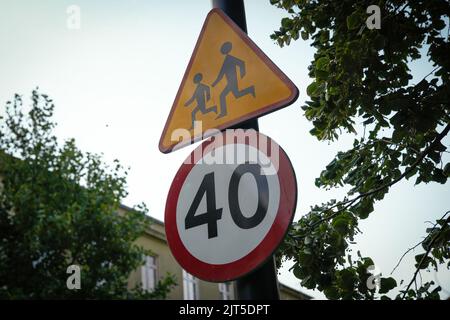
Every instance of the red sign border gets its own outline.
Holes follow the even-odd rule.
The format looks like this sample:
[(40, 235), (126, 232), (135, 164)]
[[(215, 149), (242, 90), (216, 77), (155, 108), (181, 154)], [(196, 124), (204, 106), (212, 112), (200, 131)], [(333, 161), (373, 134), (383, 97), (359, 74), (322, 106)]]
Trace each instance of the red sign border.
[[(272, 255), (286, 235), (287, 231), (293, 220), (297, 201), (297, 186), (295, 173), (288, 157), (282, 148), (271, 139), (267, 137), (268, 141), (275, 144), (279, 147), (279, 165), (278, 176), (280, 184), (280, 202), (277, 214), (273, 224), (264, 238), (255, 249), (240, 259), (230, 263), (217, 265), (203, 262), (191, 255), (182, 242), (179, 235), (176, 220), (176, 210), (180, 191), (188, 175), (196, 164), (184, 162), (179, 169), (173, 181), (168, 194), (165, 211), (165, 228), (167, 241), (172, 253), (179, 264), (189, 273), (203, 280), (214, 282), (221, 282), (230, 281), (245, 275), (262, 265)], [(192, 156), (200, 147), (210, 152), (212, 148), (207, 146), (217, 140), (213, 137), (202, 143), (196, 150), (191, 153), (187, 159), (192, 159)], [(258, 139), (246, 139), (255, 141), (245, 141), (246, 145), (251, 145), (257, 148), (257, 142), (262, 134), (258, 132)], [(229, 143), (220, 143), (225, 141), (225, 133), (223, 133), (222, 138), (215, 147), (221, 146)], [(266, 152), (264, 153), (271, 158)]]
[(175, 142), (168, 147), (163, 146), (163, 140), (167, 132), (168, 128), (181, 95), (182, 88), (183, 88), (186, 81), (203, 36), (210, 17), (215, 13), (222, 17), (224, 20), (238, 35), (253, 51), (280, 79), (291, 90), (291, 95), (287, 98), (278, 102), (256, 110), (244, 116), (227, 122), (214, 129), (222, 130), (254, 118), (266, 115), (272, 112), (287, 106), (295, 102), (299, 95), (299, 90), (295, 85), (275, 64), (249, 37), (242, 29), (221, 10), (217, 8), (214, 8), (208, 13), (186, 70), (176, 96), (159, 141), (159, 150), (163, 153), (170, 153), (174, 147), (181, 148), (208, 137), (204, 132), (199, 136), (191, 136), (191, 140), (184, 142)]

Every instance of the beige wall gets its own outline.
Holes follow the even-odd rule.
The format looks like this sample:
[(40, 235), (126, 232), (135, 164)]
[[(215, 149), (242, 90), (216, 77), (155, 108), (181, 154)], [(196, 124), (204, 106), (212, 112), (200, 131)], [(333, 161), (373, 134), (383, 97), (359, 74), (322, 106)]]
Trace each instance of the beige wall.
[[(137, 244), (147, 249), (149, 249), (154, 253), (156, 257), (157, 269), (157, 274), (158, 280), (162, 279), (168, 272), (175, 276), (177, 284), (182, 283), (182, 270), (179, 266), (170, 252), (168, 247), (165, 242), (155, 237), (146, 234), (137, 240)], [(182, 286), (178, 285), (170, 292), (168, 299), (183, 299), (183, 295)], [(135, 284), (141, 281), (141, 270), (137, 270), (131, 274), (129, 284), (131, 286), (135, 286)]]
[[(150, 249), (156, 257), (157, 267), (158, 268), (157, 273), (158, 280), (164, 277), (167, 273), (170, 273), (176, 277), (177, 286), (169, 293), (168, 299), (183, 299), (183, 280), (182, 269), (176, 261), (169, 249), (165, 240), (164, 227), (158, 223), (153, 223), (147, 233), (145, 234), (137, 240), (137, 244), (142, 246), (146, 249)], [(198, 279), (199, 289), (199, 295), (200, 299), (208, 300), (209, 299), (221, 299), (218, 284), (204, 281)], [(130, 276), (129, 287), (135, 286), (137, 282), (141, 281), (141, 270), (135, 270)]]

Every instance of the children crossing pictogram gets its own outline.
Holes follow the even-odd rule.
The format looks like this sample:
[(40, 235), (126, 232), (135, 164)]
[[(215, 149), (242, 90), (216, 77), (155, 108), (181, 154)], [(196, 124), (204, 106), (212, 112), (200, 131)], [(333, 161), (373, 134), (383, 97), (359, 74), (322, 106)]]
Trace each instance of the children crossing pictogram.
[(222, 130), (252, 118), (259, 117), (288, 105), (295, 101), (298, 96), (298, 89), (287, 77), (252, 41), (235, 23), (220, 10), (214, 9), (208, 14), (164, 128), (159, 145), (160, 150), (165, 153), (172, 151), (175, 146), (180, 147), (189, 144), (194, 141), (206, 138), (212, 129)]

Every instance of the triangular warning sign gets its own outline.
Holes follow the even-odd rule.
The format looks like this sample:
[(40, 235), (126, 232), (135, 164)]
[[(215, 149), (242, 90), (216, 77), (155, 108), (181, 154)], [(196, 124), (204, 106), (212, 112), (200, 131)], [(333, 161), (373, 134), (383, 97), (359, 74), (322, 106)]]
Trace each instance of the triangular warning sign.
[(218, 132), (212, 129), (222, 130), (239, 123), (271, 112), (293, 103), (298, 98), (298, 89), (287, 77), (254, 43), (236, 24), (219, 9), (213, 9), (208, 14), (205, 21), (160, 139), (159, 148), (162, 152), (167, 153)]

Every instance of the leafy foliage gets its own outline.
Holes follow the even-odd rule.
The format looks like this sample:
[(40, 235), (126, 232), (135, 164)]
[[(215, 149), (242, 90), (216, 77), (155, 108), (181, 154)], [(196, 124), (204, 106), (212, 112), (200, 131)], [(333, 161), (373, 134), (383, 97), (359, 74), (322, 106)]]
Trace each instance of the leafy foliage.
[[(281, 46), (289, 45), (292, 40), (309, 39), (316, 51), (308, 72), (313, 82), (306, 88), (310, 99), (303, 107), (306, 118), (314, 124), (310, 133), (320, 140), (336, 141), (343, 130), (356, 135), (352, 149), (338, 153), (316, 180), (316, 185), (321, 188), (350, 187), (347, 197), (341, 201), (334, 200), (314, 207), (294, 225), (280, 253), (294, 261), (293, 271), (305, 287), (318, 289), (331, 299), (345, 299), (374, 298), (376, 291), (366, 286), (367, 268), (372, 262), (370, 258), (360, 256), (354, 263), (349, 254), (349, 245), (358, 231), (358, 221), (369, 217), (374, 208), (374, 202), (383, 199), (391, 186), (401, 180), (415, 178), (415, 184), (434, 182), (445, 184), (449, 176), (450, 164), (442, 164), (442, 155), (448, 148), (441, 142), (450, 130), (450, 44), (448, 35), (450, 6), (447, 0), (385, 1), (322, 0), (270, 0), (272, 4), (287, 11), (289, 16), (282, 19), (280, 28), (270, 36)], [(424, 239), (424, 248), (427, 252), (419, 259), (417, 268), (422, 269), (448, 261), (449, 242), (448, 219), (440, 223), (439, 238), (427, 247)], [(416, 83), (407, 64), (424, 56), (430, 61), (430, 72)], [(438, 298), (440, 287), (432, 289), (432, 284), (428, 283), (416, 290), (401, 293), (397, 298)], [(366, 21), (369, 17), (366, 8), (376, 3), (381, 9), (381, 29), (369, 29)], [(380, 294), (384, 294), (398, 285), (393, 280), (382, 278)], [(364, 130), (358, 134), (356, 125), (359, 121)]]
[[(6, 116), (0, 128), (0, 297), (10, 299), (85, 298), (89, 299), (122, 298), (164, 298), (174, 282), (173, 277), (166, 277), (152, 294), (138, 288), (127, 290), (129, 273), (143, 264), (143, 255), (150, 253), (133, 243), (148, 225), (145, 206), (138, 206), (134, 210), (123, 215), (118, 214), (121, 199), (126, 196), (125, 181), (126, 173), (117, 161), (110, 167), (103, 164), (100, 157), (91, 153), (84, 154), (76, 148), (74, 140), (68, 140), (61, 147), (52, 132), (55, 124), (50, 121), (54, 108), (52, 99), (36, 90), (32, 94), (32, 106), (26, 113), (21, 96), (15, 95), (14, 100), (6, 104)], [(81, 269), (81, 290), (68, 290), (66, 285), (68, 265), (79, 265)]]

